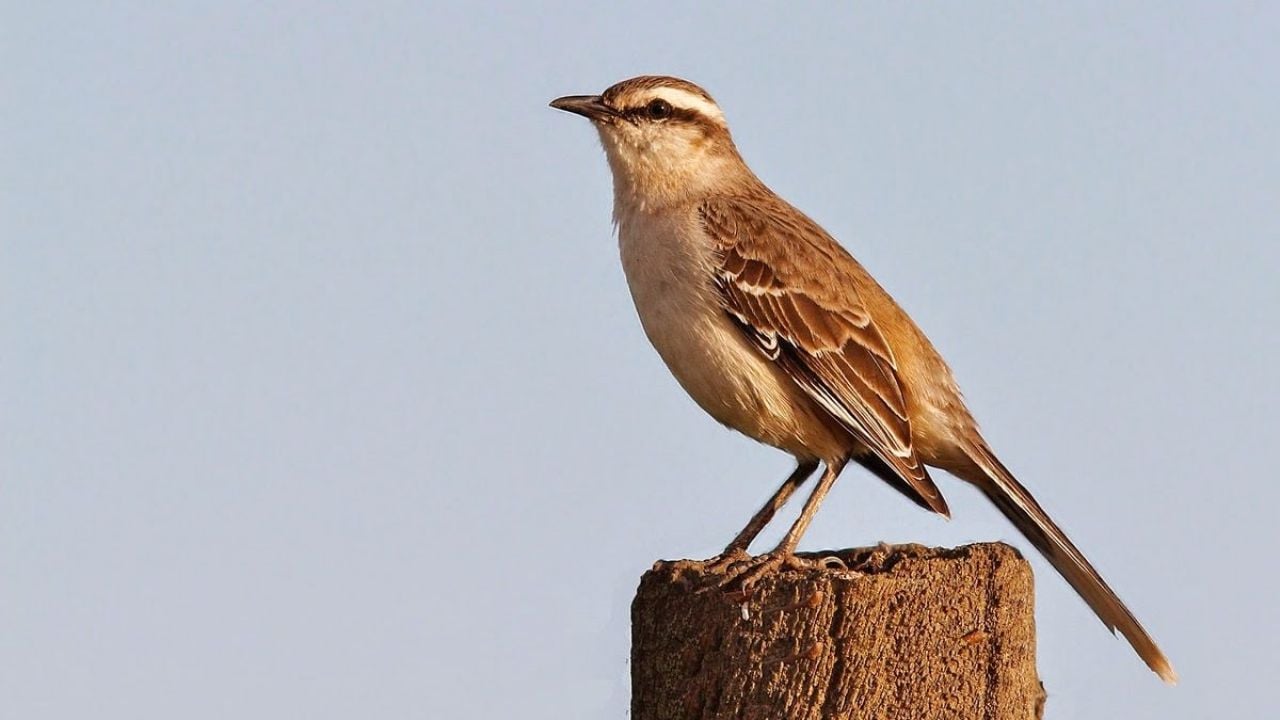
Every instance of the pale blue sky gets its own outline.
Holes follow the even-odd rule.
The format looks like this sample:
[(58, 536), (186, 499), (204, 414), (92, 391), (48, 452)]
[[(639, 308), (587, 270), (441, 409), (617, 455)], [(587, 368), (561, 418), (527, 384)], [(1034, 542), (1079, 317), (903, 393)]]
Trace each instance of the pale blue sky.
[[(1040, 663), (1052, 718), (1261, 717), (1280, 669), (1275, 467), (1276, 313), (1280, 306), (1280, 11), (1266, 4), (1029, 7), (1026, 3), (772, 7), (723, 4), (480, 6), (424, 2), (327, 4), (199, 3), (8, 3), (0, 14), (0, 712), (4, 718), (532, 718), (625, 717), (629, 604), (638, 576), (657, 558), (711, 555), (731, 537), (789, 469), (789, 458), (721, 429), (682, 395), (640, 333), (616, 258), (607, 169), (588, 124), (545, 106), (556, 95), (591, 92), (641, 72), (678, 74), (705, 85), (725, 108), (743, 154), (765, 180), (842, 240), (918, 320), (950, 360), (994, 446), (1093, 559), (1166, 649), (1184, 678), (1179, 689), (1164, 688), (1037, 557)], [(809, 549), (899, 540), (948, 545), (993, 538), (1030, 546), (966, 485), (941, 477), (955, 520), (930, 516), (855, 469), (836, 486), (804, 543)]]

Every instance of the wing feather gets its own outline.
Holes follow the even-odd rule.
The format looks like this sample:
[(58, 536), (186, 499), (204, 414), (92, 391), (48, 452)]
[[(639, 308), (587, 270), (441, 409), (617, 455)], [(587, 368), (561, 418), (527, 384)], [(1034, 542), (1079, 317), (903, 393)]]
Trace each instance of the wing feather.
[(762, 353), (781, 366), (812, 399), (893, 471), (926, 507), (947, 515), (946, 504), (912, 447), (910, 420), (892, 351), (857, 292), (856, 282), (841, 264), (854, 262), (820, 227), (779, 200), (764, 198), (734, 198), (705, 202), (699, 209), (704, 227), (717, 243), (719, 261), (715, 279), (727, 312)]

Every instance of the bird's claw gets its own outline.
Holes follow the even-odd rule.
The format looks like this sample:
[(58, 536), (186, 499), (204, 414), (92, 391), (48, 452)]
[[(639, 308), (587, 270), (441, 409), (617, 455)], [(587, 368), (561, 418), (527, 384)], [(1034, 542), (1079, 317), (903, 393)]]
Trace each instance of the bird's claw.
[(731, 568), (742, 563), (747, 562), (751, 559), (745, 549), (737, 548), (728, 548), (723, 552), (707, 561), (705, 565), (705, 571), (714, 574), (718, 574), (726, 572)]
[(718, 582), (717, 586), (726, 593), (750, 595), (754, 585), (762, 579), (782, 570), (802, 570), (810, 567), (813, 562), (796, 557), (793, 553), (772, 552), (755, 557), (744, 557), (726, 567), (725, 577)]

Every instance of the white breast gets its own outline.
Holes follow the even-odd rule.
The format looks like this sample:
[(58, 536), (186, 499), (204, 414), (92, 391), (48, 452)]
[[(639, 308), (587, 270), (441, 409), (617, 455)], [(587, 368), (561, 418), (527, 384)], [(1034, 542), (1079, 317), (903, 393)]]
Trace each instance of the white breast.
[(623, 267), (641, 323), (652, 344), (683, 388), (707, 412), (722, 423), (760, 441), (805, 457), (825, 457), (826, 446), (836, 442), (814, 417), (810, 403), (787, 376), (754, 348), (723, 310), (714, 283), (713, 247), (693, 211), (655, 216), (641, 211), (619, 217), (619, 241)]

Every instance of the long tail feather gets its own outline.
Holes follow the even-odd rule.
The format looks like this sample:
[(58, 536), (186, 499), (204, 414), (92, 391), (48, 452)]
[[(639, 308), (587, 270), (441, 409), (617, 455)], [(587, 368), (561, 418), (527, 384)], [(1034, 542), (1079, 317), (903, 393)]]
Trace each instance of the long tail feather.
[(1143, 661), (1166, 683), (1173, 685), (1179, 680), (1176, 671), (1153, 639), (1090, 563), (1029, 493), (981, 441), (975, 444), (972, 459), (980, 473), (966, 473), (961, 476), (978, 487), (1037, 548), (1090, 606), (1099, 618), (1113, 633), (1118, 631), (1126, 638)]

